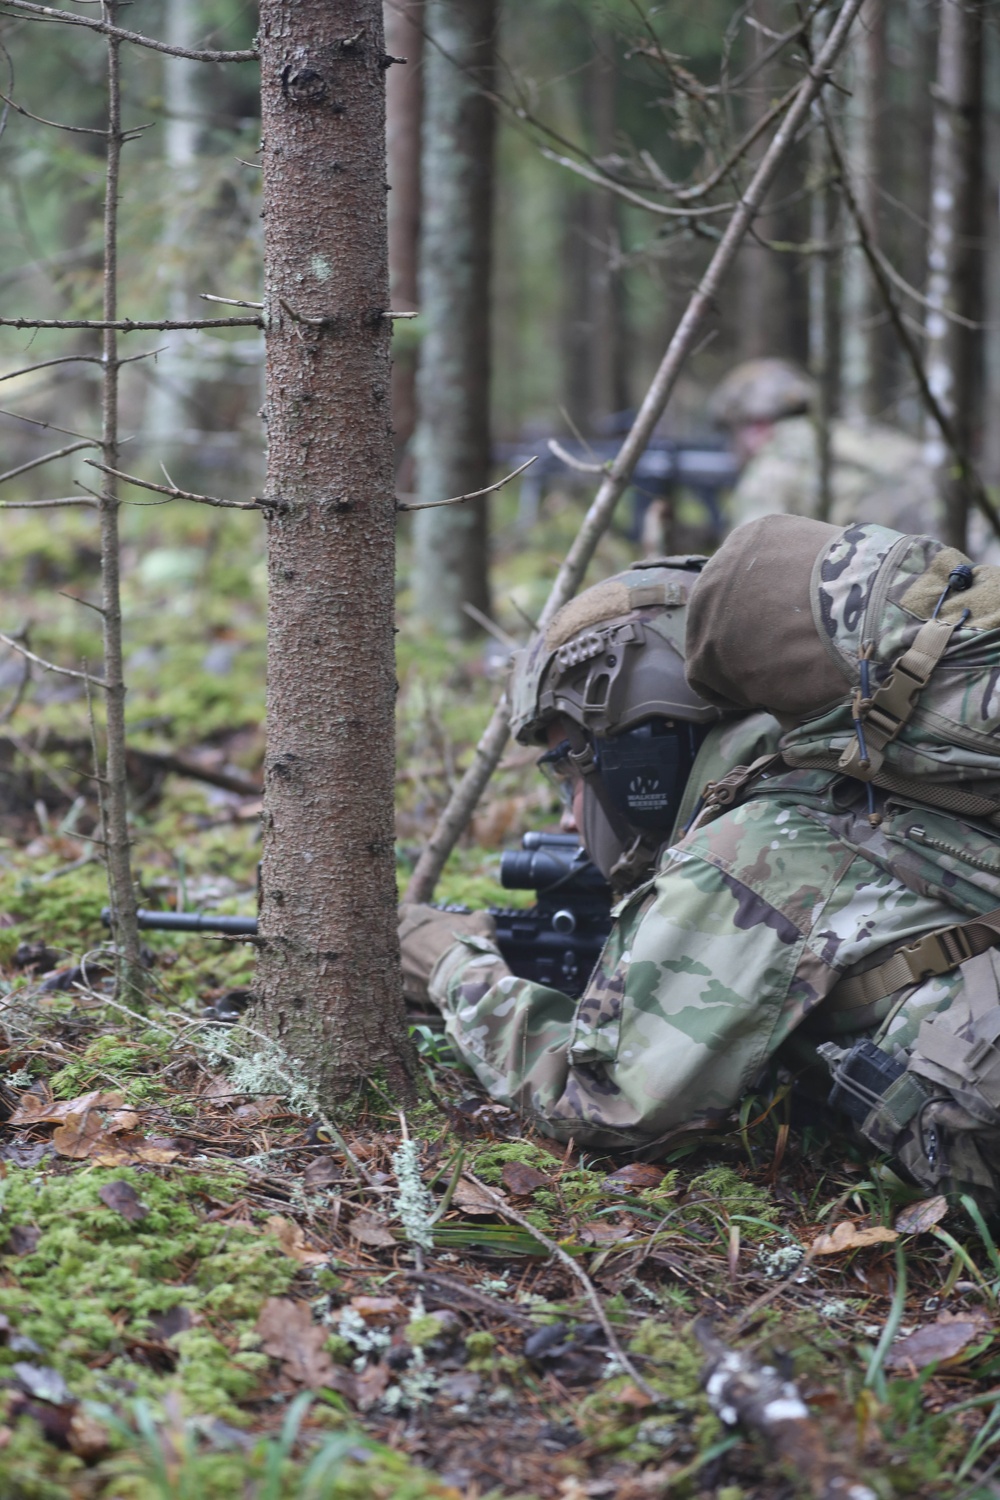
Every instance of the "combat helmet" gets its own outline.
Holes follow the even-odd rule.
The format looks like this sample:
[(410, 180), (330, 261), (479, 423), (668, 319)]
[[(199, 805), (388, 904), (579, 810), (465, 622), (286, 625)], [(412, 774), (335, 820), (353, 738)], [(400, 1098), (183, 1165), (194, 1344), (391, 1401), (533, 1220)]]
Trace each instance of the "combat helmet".
[(559, 718), (566, 728), (567, 740), (542, 757), (542, 762), (560, 762), (584, 780), (584, 825), (580, 830), (591, 857), (611, 879), (617, 870), (622, 885), (635, 877), (639, 863), (650, 863), (660, 845), (669, 838), (693, 763), (707, 731), (722, 715), (688, 686), (684, 668), (685, 606), (705, 560), (701, 557), (671, 557), (643, 562), (588, 589), (564, 606), (513, 661), (509, 691), (512, 732), (521, 743), (546, 745), (550, 723)]
[(750, 360), (738, 365), (728, 373), (715, 389), (708, 403), (709, 414), (717, 425), (727, 428), (778, 420), (808, 412), (815, 403), (817, 392), (815, 383), (805, 371), (789, 360), (768, 357)]

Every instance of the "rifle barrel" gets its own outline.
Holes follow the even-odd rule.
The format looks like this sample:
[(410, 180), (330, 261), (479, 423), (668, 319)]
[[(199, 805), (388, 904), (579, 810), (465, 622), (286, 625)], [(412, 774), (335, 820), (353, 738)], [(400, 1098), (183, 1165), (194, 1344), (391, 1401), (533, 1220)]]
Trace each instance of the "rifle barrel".
[[(200, 913), (155, 911), (140, 908), (137, 912), (138, 925), (140, 929), (194, 932), (200, 931), (239, 936), (256, 935), (258, 928), (257, 918), (249, 917)], [(110, 908), (103, 908), (102, 919), (105, 925), (110, 925)]]

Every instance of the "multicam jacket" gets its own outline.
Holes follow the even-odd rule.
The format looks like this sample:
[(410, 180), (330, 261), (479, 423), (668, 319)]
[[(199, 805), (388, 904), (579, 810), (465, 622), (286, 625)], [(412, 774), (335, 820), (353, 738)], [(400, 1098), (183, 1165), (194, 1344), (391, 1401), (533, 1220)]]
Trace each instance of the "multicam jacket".
[[(628, 896), (581, 1000), (512, 976), (493, 945), (480, 937), (458, 942), (439, 961), (429, 985), (455, 1048), (495, 1098), (513, 1104), (549, 1135), (605, 1148), (647, 1144), (682, 1129), (722, 1122), (795, 1031), (816, 1041), (843, 1031), (836, 1014), (826, 1014), (823, 1001), (844, 972), (867, 968), (889, 951), (955, 919), (955, 909), (903, 886), (864, 844), (860, 809), (844, 807), (846, 779), (826, 772), (796, 771), (757, 784), (751, 799), (693, 830), (665, 850), (655, 877)], [(922, 1020), (950, 1004), (963, 982), (958, 970), (901, 991), (902, 1003), (882, 1026), (883, 1047), (909, 1049)]]

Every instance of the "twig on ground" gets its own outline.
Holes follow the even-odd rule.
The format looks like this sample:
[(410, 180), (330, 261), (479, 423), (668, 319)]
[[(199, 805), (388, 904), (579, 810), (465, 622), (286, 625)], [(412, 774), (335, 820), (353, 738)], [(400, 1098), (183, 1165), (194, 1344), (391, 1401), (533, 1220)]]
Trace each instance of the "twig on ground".
[(465, 1176), (495, 1204), (498, 1213), (525, 1229), (545, 1247), (570, 1273), (579, 1283), (606, 1337), (609, 1350), (642, 1393), (658, 1404), (661, 1398), (640, 1374), (622, 1347), (612, 1326), (600, 1297), (587, 1274), (561, 1246), (542, 1232), (527, 1218), (467, 1170)]
[(773, 1367), (756, 1365), (743, 1353), (728, 1347), (712, 1333), (706, 1319), (697, 1319), (693, 1330), (710, 1360), (702, 1380), (713, 1410), (727, 1426), (741, 1425), (762, 1435), (775, 1456), (787, 1463), (800, 1481), (804, 1481), (815, 1500), (878, 1500), (874, 1491), (856, 1478), (843, 1458), (830, 1454), (816, 1420), (811, 1416), (794, 1382), (783, 1378)]

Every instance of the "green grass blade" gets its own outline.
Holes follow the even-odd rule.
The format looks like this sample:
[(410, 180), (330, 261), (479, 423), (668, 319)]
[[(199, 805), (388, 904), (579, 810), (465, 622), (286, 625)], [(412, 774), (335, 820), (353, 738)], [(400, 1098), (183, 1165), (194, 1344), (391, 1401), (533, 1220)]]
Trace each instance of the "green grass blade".
[(905, 1252), (901, 1242), (895, 1246), (895, 1256), (897, 1277), (895, 1289), (886, 1322), (867, 1369), (864, 1383), (865, 1387), (876, 1387), (876, 1393), (882, 1397), (884, 1392), (877, 1389), (877, 1384), (884, 1387), (882, 1368), (887, 1353), (895, 1337), (904, 1315), (907, 1289), (907, 1280)]

